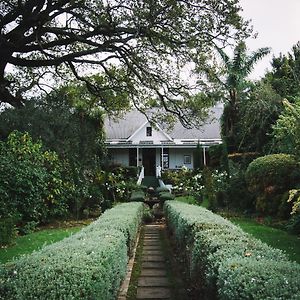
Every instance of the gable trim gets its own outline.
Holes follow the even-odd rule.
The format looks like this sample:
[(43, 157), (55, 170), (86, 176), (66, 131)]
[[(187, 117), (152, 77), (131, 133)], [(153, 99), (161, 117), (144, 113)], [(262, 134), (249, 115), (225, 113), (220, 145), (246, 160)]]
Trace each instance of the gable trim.
[[(132, 135), (127, 138), (126, 142), (128, 142), (133, 139), (133, 137), (139, 133), (149, 122), (148, 120), (142, 124)], [(159, 132), (163, 134), (167, 139), (167, 140), (172, 141), (174, 140), (167, 134), (167, 133), (163, 131), (161, 127), (156, 123), (155, 122), (155, 127), (157, 128)]]

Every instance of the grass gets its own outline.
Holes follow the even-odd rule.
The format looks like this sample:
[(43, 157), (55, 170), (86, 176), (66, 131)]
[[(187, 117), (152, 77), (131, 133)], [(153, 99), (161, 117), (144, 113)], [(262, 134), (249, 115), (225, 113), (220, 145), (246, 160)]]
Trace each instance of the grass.
[(208, 204), (208, 199), (204, 199), (201, 203), (197, 202), (194, 196), (188, 195), (186, 196), (179, 196), (175, 198), (175, 200), (183, 202), (189, 204), (197, 205), (201, 206), (205, 208), (208, 208), (209, 202)]
[(278, 229), (274, 228), (261, 224), (257, 223), (255, 220), (247, 218), (239, 218), (235, 217), (230, 219), (232, 222), (238, 225), (246, 232), (251, 234), (255, 237), (266, 243), (271, 246), (285, 251), (289, 258), (294, 261), (300, 264), (300, 238), (283, 230)]
[(137, 246), (133, 269), (131, 274), (130, 283), (127, 293), (126, 300), (134, 300), (136, 299), (138, 284), (138, 279), (140, 275), (141, 271), (142, 261), (143, 245), (144, 235), (144, 231), (142, 227), (140, 234), (138, 246)]
[(4, 263), (11, 260), (16, 258), (24, 254), (29, 254), (36, 250), (38, 250), (44, 246), (58, 241), (63, 239), (80, 230), (83, 226), (77, 226), (75, 227), (65, 228), (45, 229), (23, 236), (17, 237), (14, 244), (5, 248), (0, 248), (0, 263)]

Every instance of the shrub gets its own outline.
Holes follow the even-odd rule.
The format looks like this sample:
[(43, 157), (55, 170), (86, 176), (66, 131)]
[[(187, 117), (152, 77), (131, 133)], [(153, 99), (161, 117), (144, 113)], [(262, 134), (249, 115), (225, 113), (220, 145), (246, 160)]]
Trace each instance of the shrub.
[(136, 190), (138, 191), (133, 191), (130, 198), (130, 201), (134, 201), (143, 202), (145, 199), (145, 193), (141, 190)]
[(156, 193), (158, 194), (162, 192), (170, 192), (170, 190), (165, 186), (161, 186), (156, 188)]
[(248, 234), (243, 232), (240, 228), (229, 221), (201, 207), (186, 204), (176, 201), (166, 201), (165, 206), (166, 218), (169, 226), (174, 233), (178, 246), (187, 258), (187, 265), (191, 280), (197, 286), (204, 283), (208, 295), (212, 294), (220, 299), (298, 299), (300, 292), (299, 282), (300, 278), (300, 265), (290, 262), (282, 251), (272, 248)]
[(15, 223), (14, 218), (10, 217), (5, 217), (7, 218), (0, 219), (0, 233), (1, 231), (0, 240), (0, 246), (7, 245), (11, 243), (14, 240), (15, 236)]
[(25, 256), (18, 260), (0, 266), (0, 291), (1, 299), (106, 299), (115, 299), (120, 285), (125, 276), (129, 252), (137, 233), (142, 219), (143, 205), (139, 203), (125, 203), (107, 211), (96, 221), (79, 232), (61, 241), (45, 247), (41, 250), (30, 255)]
[(282, 196), (280, 196), (293, 187), (300, 178), (299, 166), (294, 156), (286, 154), (271, 154), (273, 155), (268, 155), (258, 158), (249, 164), (246, 173), (246, 180), (249, 190), (255, 194), (256, 198), (256, 210), (265, 214), (277, 214), (281, 201)]
[(68, 186), (63, 183), (63, 167), (55, 152), (43, 151), (41, 142), (33, 142), (28, 133), (13, 132), (9, 136), (7, 142), (0, 142), (0, 163), (1, 167), (0, 180), (0, 216), (4, 217), (8, 215), (18, 215), (21, 225), (28, 222), (44, 222), (50, 218), (55, 218), (67, 215), (67, 197), (69, 190)]
[(160, 192), (158, 197), (159, 197), (160, 202), (163, 204), (163, 203), (168, 200), (172, 200), (176, 197), (174, 195), (169, 192)]
[(245, 211), (253, 211), (255, 208), (255, 198), (253, 194), (247, 188), (247, 184), (245, 178), (245, 171), (240, 169), (237, 165), (232, 163), (230, 171), (230, 176), (228, 180), (228, 186), (226, 190), (228, 203), (228, 207), (234, 208)]

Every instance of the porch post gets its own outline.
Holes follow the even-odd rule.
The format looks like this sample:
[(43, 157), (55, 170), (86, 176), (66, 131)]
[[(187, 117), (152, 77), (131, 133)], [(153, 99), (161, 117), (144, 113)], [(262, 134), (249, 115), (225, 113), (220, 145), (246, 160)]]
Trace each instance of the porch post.
[(161, 149), (161, 167), (162, 171), (164, 168), (163, 155), (164, 154), (163, 151), (164, 150), (162, 146)]
[(138, 168), (139, 166), (139, 147), (135, 148), (137, 149), (136, 154), (137, 158), (136, 161), (137, 159), (136, 163)]
[(203, 146), (203, 163), (205, 167), (207, 163), (206, 160), (206, 148), (207, 147)]

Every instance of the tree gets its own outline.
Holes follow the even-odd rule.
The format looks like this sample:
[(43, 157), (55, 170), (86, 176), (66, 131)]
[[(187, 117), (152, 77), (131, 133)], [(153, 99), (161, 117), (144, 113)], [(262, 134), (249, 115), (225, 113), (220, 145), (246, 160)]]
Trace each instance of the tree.
[(272, 127), (276, 122), (282, 110), (282, 97), (275, 92), (270, 84), (263, 81), (260, 81), (251, 87), (245, 100), (240, 102), (238, 107), (239, 117), (236, 128), (237, 128), (236, 136), (238, 151), (247, 152), (256, 152), (268, 154), (272, 146)]
[(273, 57), (272, 64), (272, 70), (267, 74), (265, 79), (271, 84), (273, 88), (278, 94), (287, 99), (293, 102), (295, 98), (300, 97), (300, 41), (294, 46), (292, 47), (292, 51), (286, 55), (279, 54), (279, 57)]
[(225, 78), (216, 77), (218, 81), (226, 92), (225, 99), (225, 106), (222, 121), (222, 134), (230, 150), (236, 149), (237, 144), (235, 140), (236, 126), (238, 119), (238, 106), (240, 101), (242, 100), (248, 86), (247, 77), (252, 71), (254, 66), (261, 58), (269, 53), (270, 49), (266, 47), (264, 48), (260, 48), (248, 55), (246, 45), (244, 41), (240, 41), (234, 49), (233, 59), (231, 58), (220, 48), (217, 49), (223, 61), (224, 67)]
[(87, 103), (81, 100), (79, 91), (75, 91), (74, 85), (70, 87), (63, 87), (58, 91), (54, 91), (45, 98), (27, 101), (24, 107), (17, 109), (11, 108), (6, 110), (0, 114), (0, 138), (5, 140), (12, 131), (17, 130), (23, 132), (29, 132), (32, 137), (36, 140), (41, 139), (45, 148), (53, 150), (59, 155), (61, 159), (66, 159), (71, 162), (80, 167), (79, 173), (86, 169), (91, 168), (99, 163), (103, 155), (103, 146), (104, 142), (103, 129), (103, 117), (101, 111), (87, 107)]
[[(159, 100), (163, 108), (178, 115), (184, 121), (184, 113), (180, 109), (180, 101), (174, 101), (186, 95), (188, 84), (180, 78), (179, 72), (186, 63), (195, 60), (204, 62), (209, 58), (209, 54), (216, 44), (226, 44), (233, 40), (249, 34), (247, 23), (240, 18), (238, 0), (164, 0), (160, 1), (146, 0), (85, 1), (77, 0), (11, 0), (0, 2), (0, 27), (1, 31), (0, 48), (0, 101), (18, 107), (23, 105), (27, 94), (34, 92), (38, 88), (44, 91), (53, 77), (56, 83), (76, 79), (85, 83), (89, 91), (98, 97), (98, 103), (105, 108), (107, 104), (107, 91), (113, 91), (114, 95), (126, 94), (139, 109), (144, 109), (143, 100), (155, 97)], [(101, 75), (98, 79), (84, 76), (90, 69)], [(9, 70), (8, 66), (14, 66), (13, 72)]]
[(296, 155), (299, 159), (300, 155), (300, 99), (295, 99), (295, 104), (292, 104), (286, 99), (283, 101), (284, 109), (282, 113), (279, 117), (276, 123), (273, 127), (273, 134), (274, 140), (278, 150), (282, 152)]

